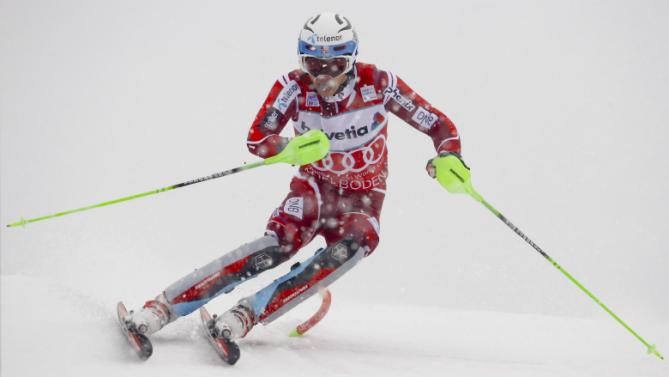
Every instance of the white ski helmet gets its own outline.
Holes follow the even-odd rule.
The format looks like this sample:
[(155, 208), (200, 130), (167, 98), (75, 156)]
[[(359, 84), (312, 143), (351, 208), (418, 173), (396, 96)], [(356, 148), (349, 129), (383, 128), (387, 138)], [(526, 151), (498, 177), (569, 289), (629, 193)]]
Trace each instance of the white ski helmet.
[(357, 56), (358, 48), (358, 40), (357, 35), (350, 22), (347, 18), (338, 14), (326, 13), (321, 13), (309, 18), (305, 23), (300, 33), (298, 41), (298, 53), (300, 66), (302, 70), (314, 76), (325, 74), (336, 76), (349, 72), (353, 67)]

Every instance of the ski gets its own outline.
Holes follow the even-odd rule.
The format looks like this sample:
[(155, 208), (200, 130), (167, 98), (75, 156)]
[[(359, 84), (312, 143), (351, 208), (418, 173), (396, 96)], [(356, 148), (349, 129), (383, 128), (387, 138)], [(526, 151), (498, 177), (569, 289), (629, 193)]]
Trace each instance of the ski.
[(222, 360), (230, 365), (234, 365), (238, 360), (240, 356), (240, 350), (237, 344), (229, 339), (217, 336), (214, 327), (214, 320), (204, 306), (200, 308), (200, 315), (203, 325), (204, 331), (208, 341)]
[(123, 303), (119, 302), (117, 305), (117, 313), (119, 324), (129, 343), (138, 356), (142, 360), (147, 360), (152, 354), (152, 345), (149, 339), (144, 335), (139, 333), (134, 329), (128, 326), (125, 319), (128, 314), (127, 310)]

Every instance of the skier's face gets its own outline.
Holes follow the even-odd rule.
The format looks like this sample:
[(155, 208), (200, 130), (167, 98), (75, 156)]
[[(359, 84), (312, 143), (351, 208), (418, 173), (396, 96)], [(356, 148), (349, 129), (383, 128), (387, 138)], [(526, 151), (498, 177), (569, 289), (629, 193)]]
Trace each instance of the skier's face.
[(339, 88), (346, 80), (346, 75), (341, 75), (334, 77), (325, 74), (321, 74), (313, 78), (313, 82), (317, 92), (322, 97), (329, 97), (334, 96), (337, 92)]
[(312, 76), (315, 88), (320, 96), (325, 97), (329, 97), (334, 95), (342, 84), (346, 81), (346, 75), (344, 74), (348, 62), (346, 58), (319, 59), (314, 57), (305, 57), (303, 61), (303, 65), (306, 71)]

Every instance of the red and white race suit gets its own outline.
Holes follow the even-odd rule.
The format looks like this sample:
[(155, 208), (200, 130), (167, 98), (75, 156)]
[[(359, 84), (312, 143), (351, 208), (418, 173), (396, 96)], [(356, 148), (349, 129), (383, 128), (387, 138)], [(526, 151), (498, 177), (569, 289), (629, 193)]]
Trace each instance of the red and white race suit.
[(405, 82), (391, 72), (383, 71), (370, 64), (356, 63), (357, 77), (339, 95), (332, 98), (322, 99), (313, 88), (311, 76), (299, 70), (294, 70), (276, 81), (257, 115), (248, 135), (247, 145), (251, 152), (263, 158), (277, 154), (285, 141), (279, 134), (291, 118), (295, 133), (300, 134), (312, 129), (322, 130), (331, 141), (331, 152), (326, 158), (316, 163), (301, 167), (300, 172), (342, 189), (355, 191), (359, 190), (384, 189), (387, 175), (387, 138), (388, 112), (392, 113), (419, 131), (430, 136), (437, 152), (460, 152), (460, 140), (454, 125), (447, 117), (410, 88)]
[(437, 153), (448, 152), (460, 153), (460, 139), (452, 122), (395, 75), (369, 64), (356, 63), (354, 76), (338, 94), (330, 98), (321, 98), (314, 89), (310, 75), (298, 70), (292, 71), (275, 82), (250, 129), (247, 142), (250, 152), (264, 158), (277, 154), (288, 140), (279, 135), (289, 120), (293, 120), (295, 134), (300, 134), (312, 129), (322, 130), (330, 140), (331, 148), (328, 156), (320, 161), (301, 167), (291, 182), (289, 192), (281, 204), (275, 209), (268, 222), (265, 236), (228, 253), (170, 285), (161, 297), (174, 317), (186, 315), (221, 293), (228, 293), (238, 284), (287, 260), (317, 235), (323, 236), (328, 247), (264, 289), (244, 299), (252, 308), (254, 321), (270, 321), (314, 293), (319, 286), (326, 286), (347, 271), (363, 256), (369, 255), (379, 243), (380, 215), (385, 194), (387, 171), (387, 145), (389, 112), (394, 114), (416, 129), (430, 137)]
[[(302, 166), (291, 184), (291, 191), (274, 213), (268, 224), (268, 231), (279, 236), (280, 243), (295, 251), (317, 234), (323, 235), (329, 244), (347, 236), (365, 239), (370, 253), (378, 244), (379, 218), (386, 187), (388, 150), (387, 146), (389, 113), (393, 113), (408, 124), (431, 138), (437, 153), (446, 152), (460, 153), (460, 138), (454, 125), (445, 115), (430, 104), (393, 73), (381, 70), (370, 64), (356, 63), (356, 75), (337, 96), (322, 99), (314, 89), (311, 76), (299, 70), (292, 71), (275, 82), (254, 121), (248, 135), (247, 146), (252, 153), (265, 158), (277, 154), (288, 139), (278, 136), (289, 120), (293, 120), (293, 128), (296, 135), (312, 129), (322, 130), (330, 140), (331, 148), (329, 155), (318, 162)], [(352, 227), (351, 218), (366, 217), (368, 221), (359, 221)], [(353, 235), (347, 230), (342, 233), (342, 228), (357, 228)]]

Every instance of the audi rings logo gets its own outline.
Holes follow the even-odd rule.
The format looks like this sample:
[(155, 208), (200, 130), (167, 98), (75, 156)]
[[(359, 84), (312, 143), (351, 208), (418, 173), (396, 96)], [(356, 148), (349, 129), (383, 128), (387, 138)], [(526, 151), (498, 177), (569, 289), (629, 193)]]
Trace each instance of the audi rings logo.
[(382, 134), (376, 137), (372, 142), (361, 148), (352, 151), (336, 152), (331, 152), (323, 159), (311, 165), (316, 169), (322, 171), (326, 171), (334, 173), (338, 175), (349, 173), (357, 173), (365, 170), (368, 166), (376, 164), (381, 161), (384, 156), (386, 148), (386, 137)]

